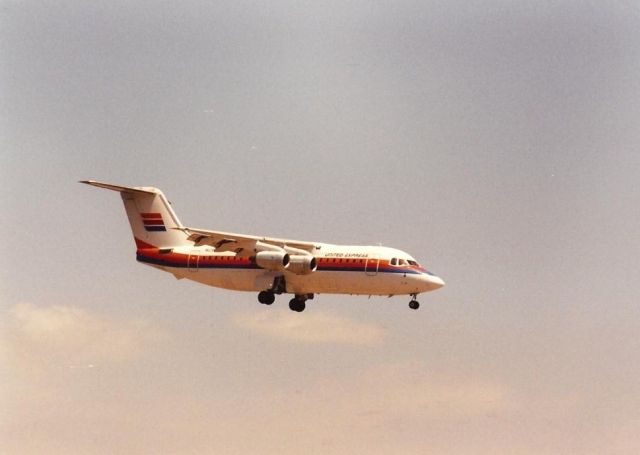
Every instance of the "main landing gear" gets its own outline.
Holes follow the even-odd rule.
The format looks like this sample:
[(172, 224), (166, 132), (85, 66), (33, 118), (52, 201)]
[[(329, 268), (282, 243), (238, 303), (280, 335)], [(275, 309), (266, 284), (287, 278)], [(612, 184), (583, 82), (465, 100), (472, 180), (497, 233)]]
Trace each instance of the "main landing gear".
[(274, 303), (275, 299), (275, 294), (281, 294), (286, 291), (286, 287), (285, 278), (282, 276), (275, 277), (272, 285), (270, 289), (263, 291), (259, 292), (258, 296), (258, 300), (260, 304), (270, 305)]
[(409, 303), (409, 307), (414, 310), (416, 310), (418, 309), (420, 305), (418, 301), (416, 300), (417, 298), (417, 294), (411, 294), (412, 299)]
[(258, 300), (261, 304), (270, 305), (275, 301), (275, 296), (274, 292), (270, 291), (261, 291), (258, 295)]
[[(293, 311), (298, 312), (303, 312), (306, 306), (306, 300), (313, 298), (313, 294), (303, 294), (301, 295), (296, 295), (289, 303), (289, 308)], [(270, 305), (275, 301), (275, 294), (271, 291), (263, 291), (258, 294), (258, 300), (261, 304)]]
[(290, 300), (289, 304), (289, 308), (293, 311), (297, 312), (301, 312), (305, 310), (306, 304), (306, 300), (313, 299), (314, 294), (297, 294), (294, 298)]

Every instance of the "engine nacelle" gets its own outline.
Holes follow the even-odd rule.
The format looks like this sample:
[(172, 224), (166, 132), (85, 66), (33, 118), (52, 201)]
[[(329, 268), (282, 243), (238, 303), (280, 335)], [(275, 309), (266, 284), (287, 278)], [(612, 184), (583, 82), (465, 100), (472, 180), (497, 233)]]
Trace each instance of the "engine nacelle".
[(256, 264), (260, 267), (272, 271), (281, 271), (287, 269), (290, 264), (290, 258), (289, 254), (283, 251), (261, 251), (256, 254), (255, 259)]
[(314, 272), (317, 268), (317, 263), (316, 258), (310, 255), (291, 255), (289, 265), (287, 271), (300, 275), (308, 274)]

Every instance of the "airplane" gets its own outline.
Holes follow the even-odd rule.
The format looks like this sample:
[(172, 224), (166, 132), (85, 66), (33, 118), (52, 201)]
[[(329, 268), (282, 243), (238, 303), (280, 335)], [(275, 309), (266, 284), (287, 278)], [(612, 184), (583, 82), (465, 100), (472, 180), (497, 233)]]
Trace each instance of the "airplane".
[(387, 295), (411, 295), (409, 307), (415, 310), (419, 309), (418, 294), (438, 289), (445, 285), (443, 280), (419, 264), (412, 256), (398, 249), (379, 246), (350, 246), (262, 237), (185, 227), (179, 220), (162, 191), (153, 187), (130, 187), (88, 180), (78, 182), (120, 192), (137, 248), (136, 257), (137, 261), (172, 274), (178, 279), (188, 279), (200, 283), (229, 290), (257, 292), (260, 304), (271, 305), (275, 300), (275, 296), (285, 293), (293, 294), (288, 307), (295, 312), (304, 312), (307, 300), (313, 299), (316, 294)]

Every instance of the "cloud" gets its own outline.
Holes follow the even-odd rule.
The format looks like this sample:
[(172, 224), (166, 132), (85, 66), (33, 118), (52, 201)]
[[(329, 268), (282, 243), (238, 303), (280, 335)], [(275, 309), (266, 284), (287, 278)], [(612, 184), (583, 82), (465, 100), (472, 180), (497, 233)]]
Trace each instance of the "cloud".
[(265, 313), (255, 312), (241, 313), (234, 316), (233, 321), (240, 328), (266, 336), (282, 340), (306, 343), (329, 344), (374, 345), (381, 343), (386, 335), (385, 329), (378, 325), (360, 322), (339, 316), (316, 311), (307, 313), (302, 315), (284, 310), (276, 310)]
[[(157, 359), (158, 347), (166, 346), (167, 332), (150, 321), (112, 317), (72, 305), (51, 305), (45, 306), (22, 303), (13, 306), (3, 313), (0, 326), (0, 363), (3, 367), (3, 378), (0, 396), (0, 408), (6, 412), (0, 414), (0, 437), (8, 453), (106, 453), (121, 452), (117, 450), (101, 450), (95, 440), (97, 428), (113, 434), (125, 431), (131, 415), (139, 415), (145, 401), (139, 397), (145, 390), (148, 376), (140, 375), (140, 369)], [(78, 438), (79, 433), (94, 435), (86, 438)]]
[[(74, 306), (40, 306), (21, 303), (3, 315), (2, 342), (12, 358), (8, 379), (3, 381), (0, 406), (7, 418), (0, 417), (0, 437), (9, 453), (93, 454), (124, 453), (194, 454), (198, 453), (267, 454), (319, 453), (340, 455), (362, 451), (377, 455), (396, 453), (418, 454), (426, 451), (446, 455), (488, 453), (528, 455), (572, 452), (573, 445), (563, 443), (579, 416), (580, 407), (561, 415), (552, 407), (539, 408), (540, 395), (532, 395), (490, 368), (457, 370), (455, 365), (449, 368), (426, 356), (389, 350), (393, 344), (406, 351), (406, 340), (397, 340), (380, 327), (315, 310), (301, 315), (285, 311), (240, 313), (233, 317), (234, 326), (223, 337), (225, 344), (212, 343), (207, 323), (198, 331), (189, 324), (168, 343), (164, 332), (150, 321), (115, 318)], [(610, 435), (619, 455), (633, 453), (635, 424)], [(301, 343), (260, 343), (236, 327), (279, 340), (295, 340)], [(367, 352), (341, 349), (345, 344), (366, 345), (386, 341), (385, 345)], [(579, 453), (603, 453), (594, 438), (588, 441), (596, 449)], [(532, 432), (542, 440), (540, 444), (529, 443)], [(590, 429), (607, 431), (606, 425), (595, 423)], [(322, 342), (328, 349), (315, 349)], [(40, 368), (38, 375), (27, 369)]]
[(362, 407), (374, 412), (390, 414), (419, 416), (423, 418), (444, 419), (456, 419), (507, 412), (518, 406), (513, 395), (505, 385), (477, 377), (463, 377), (432, 372), (423, 362), (413, 362), (411, 363), (393, 363), (377, 366), (366, 371), (359, 379), (360, 384), (357, 389), (362, 391), (360, 396)]
[[(319, 451), (336, 454), (353, 453), (367, 446), (367, 451), (374, 454), (397, 453), (424, 453), (424, 448), (429, 447), (432, 453), (450, 454), (481, 453), (472, 446), (486, 435), (497, 431), (521, 411), (519, 396), (508, 385), (482, 377), (443, 373), (422, 361), (415, 360), (404, 362), (384, 362), (374, 366), (351, 370), (329, 369), (324, 375), (287, 389), (256, 389), (245, 392), (251, 407), (230, 408), (225, 413), (227, 434), (235, 434), (238, 428), (253, 436), (248, 440), (239, 437), (234, 453), (294, 453)], [(295, 439), (283, 435), (296, 434)], [(523, 453), (517, 451), (498, 453)]]
[(92, 367), (104, 363), (120, 363), (130, 361), (138, 357), (147, 345), (163, 338), (166, 334), (153, 324), (140, 320), (120, 320), (91, 312), (80, 307), (68, 305), (38, 306), (28, 303), (22, 303), (14, 306), (9, 310), (2, 327), (2, 354), (7, 357), (14, 367), (33, 371), (52, 364), (74, 368)]
[(456, 421), (510, 414), (520, 408), (515, 392), (506, 385), (480, 377), (462, 377), (458, 375), (433, 372), (424, 362), (390, 362), (367, 368), (346, 377), (330, 375), (320, 378), (306, 385), (305, 391), (294, 404), (288, 399), (289, 391), (282, 392), (282, 396), (272, 395), (273, 402), (265, 409), (276, 409), (279, 403), (283, 408), (278, 411), (286, 415), (296, 414), (303, 415), (307, 409), (313, 409), (319, 421), (349, 422), (352, 428), (359, 422), (364, 426), (362, 430), (391, 421), (410, 421), (415, 419), (423, 421)]

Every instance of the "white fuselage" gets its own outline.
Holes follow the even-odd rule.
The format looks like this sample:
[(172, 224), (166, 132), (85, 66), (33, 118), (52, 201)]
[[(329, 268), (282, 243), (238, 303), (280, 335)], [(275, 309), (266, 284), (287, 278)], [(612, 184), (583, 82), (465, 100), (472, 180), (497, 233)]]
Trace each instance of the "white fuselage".
[(314, 255), (317, 261), (317, 270), (304, 274), (297, 274), (284, 269), (280, 271), (266, 270), (257, 266), (250, 258), (242, 257), (230, 252), (216, 253), (212, 247), (183, 247), (168, 249), (148, 248), (138, 249), (137, 260), (171, 273), (180, 279), (184, 278), (215, 287), (243, 291), (261, 291), (269, 288), (277, 276), (284, 276), (286, 283), (286, 292), (297, 294), (331, 293), (373, 295), (403, 295), (416, 294), (437, 289), (445, 285), (442, 280), (425, 269), (406, 253), (396, 249), (374, 246), (351, 246), (319, 244)]

